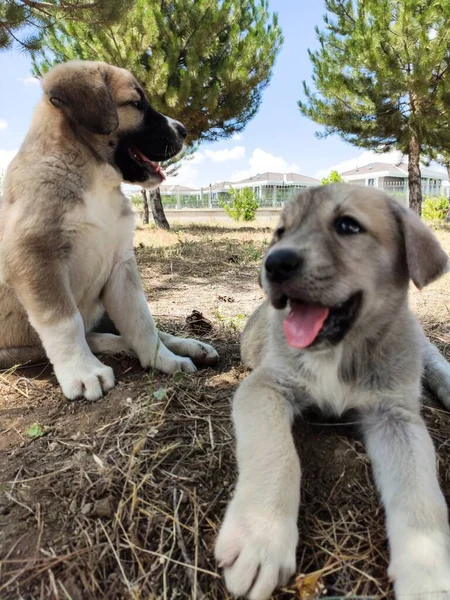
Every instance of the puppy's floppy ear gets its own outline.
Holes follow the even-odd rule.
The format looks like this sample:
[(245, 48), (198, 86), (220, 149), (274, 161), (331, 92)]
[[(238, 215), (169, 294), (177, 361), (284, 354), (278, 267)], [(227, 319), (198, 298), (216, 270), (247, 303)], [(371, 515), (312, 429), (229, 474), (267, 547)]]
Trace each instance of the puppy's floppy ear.
[(54, 67), (44, 78), (42, 85), (45, 94), (53, 105), (64, 112), (70, 119), (94, 133), (108, 135), (118, 128), (118, 114), (108, 84), (108, 66), (103, 63), (87, 61), (70, 61)]
[(395, 216), (399, 223), (402, 234), (408, 271), (410, 278), (418, 289), (421, 289), (443, 275), (450, 269), (449, 264), (449, 258), (442, 248), (434, 234), (412, 210), (401, 205), (393, 199), (392, 204)]

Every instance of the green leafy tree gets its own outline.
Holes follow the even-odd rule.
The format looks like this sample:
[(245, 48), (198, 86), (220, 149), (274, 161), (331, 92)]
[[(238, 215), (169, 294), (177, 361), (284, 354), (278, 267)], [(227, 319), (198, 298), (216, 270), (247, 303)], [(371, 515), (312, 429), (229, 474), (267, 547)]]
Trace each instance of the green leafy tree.
[(231, 188), (230, 192), (231, 198), (231, 203), (223, 202), (220, 203), (228, 215), (235, 221), (243, 221), (247, 222), (255, 219), (256, 213), (259, 206), (255, 192), (252, 188), (246, 187), (241, 189), (237, 189)]
[(324, 16), (325, 30), (316, 29), (320, 46), (317, 51), (308, 51), (313, 67), (314, 92), (303, 82), (306, 101), (298, 102), (301, 112), (326, 128), (317, 135), (323, 138), (336, 133), (354, 145), (379, 151), (397, 149), (409, 157), (409, 174), (410, 206), (420, 214), (422, 197), (420, 163), (421, 154), (428, 148), (450, 148), (450, 131), (448, 113), (448, 100), (450, 92), (450, 5), (448, 0), (366, 0), (359, 2), (352, 0), (324, 0), (328, 13)]
[(102, 26), (106, 23), (115, 22), (133, 5), (133, 0), (0, 0), (0, 49), (8, 49), (15, 45), (32, 52), (41, 47), (43, 33), (52, 25), (60, 21), (72, 21), (83, 22), (92, 27)]
[(322, 178), (321, 183), (323, 185), (327, 185), (333, 183), (341, 183), (344, 181), (340, 174), (339, 174), (337, 170), (333, 170), (327, 177)]
[[(188, 144), (229, 138), (233, 133), (241, 131), (259, 109), (263, 91), (270, 81), (273, 66), (282, 42), (282, 37), (276, 15), (269, 12), (268, 0), (140, 0), (136, 0), (134, 6), (119, 23), (93, 29), (84, 23), (71, 21), (57, 24), (45, 33), (43, 48), (35, 55), (34, 73), (40, 75), (57, 63), (75, 58), (102, 60), (131, 70), (146, 90), (150, 101), (154, 108), (181, 121), (189, 132)], [(164, 212), (159, 197), (159, 211)]]

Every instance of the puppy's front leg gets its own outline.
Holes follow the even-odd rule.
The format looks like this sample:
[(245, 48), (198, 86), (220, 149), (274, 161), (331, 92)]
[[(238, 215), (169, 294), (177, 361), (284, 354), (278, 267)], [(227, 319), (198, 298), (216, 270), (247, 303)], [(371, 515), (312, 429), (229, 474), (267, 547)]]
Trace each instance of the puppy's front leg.
[(297, 516), (299, 507), (300, 465), (291, 432), (293, 413), (292, 406), (284, 396), (279, 384), (267, 369), (259, 367), (240, 385), (233, 402), (233, 417), (237, 439), (237, 456), (239, 475), (234, 496), (228, 508), (216, 545), (216, 558), (224, 568), (226, 584), (230, 592), (237, 596), (246, 596), (252, 600), (263, 600), (269, 597), (277, 585), (286, 583), (295, 570), (297, 539)]
[(394, 583), (396, 596), (399, 600), (410, 597), (416, 600), (450, 600), (450, 534), (446, 504), (437, 479), (434, 448), (424, 422), (418, 413), (395, 405), (395, 398), (388, 403), (378, 405), (363, 416), (363, 426), (368, 452), (372, 461), (375, 478), (385, 506), (391, 557), (389, 573)]
[(105, 309), (114, 322), (125, 342), (136, 354), (144, 368), (153, 367), (165, 373), (170, 374), (177, 371), (194, 372), (196, 368), (190, 358), (177, 356), (168, 349), (159, 338), (158, 333), (148, 306), (142, 286), (135, 257), (133, 251), (127, 251), (116, 261), (109, 279), (104, 289), (102, 298)]
[[(18, 261), (13, 272), (9, 270), (10, 266), (6, 261), (5, 274), (25, 309), (31, 324), (39, 336), (46, 353), (54, 368), (55, 374), (65, 396), (70, 399), (84, 397), (89, 400), (95, 400), (101, 397), (104, 392), (114, 387), (114, 375), (111, 368), (101, 363), (92, 353), (87, 343), (83, 321), (71, 292), (67, 273), (61, 261), (41, 260), (29, 253), (25, 262), (26, 268), (22, 268)], [(20, 257), (20, 252), (11, 252), (10, 257)], [(33, 258), (39, 259), (34, 265)]]

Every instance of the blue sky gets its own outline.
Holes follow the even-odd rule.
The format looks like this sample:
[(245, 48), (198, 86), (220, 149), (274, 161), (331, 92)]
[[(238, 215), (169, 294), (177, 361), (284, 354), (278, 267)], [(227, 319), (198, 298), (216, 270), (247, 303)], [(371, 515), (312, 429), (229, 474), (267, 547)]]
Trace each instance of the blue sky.
[[(325, 11), (323, 0), (271, 0), (271, 8), (278, 13), (285, 41), (277, 60), (271, 83), (265, 91), (259, 112), (240, 135), (226, 141), (202, 146), (194, 159), (182, 167), (178, 176), (170, 181), (194, 187), (225, 180), (236, 180), (268, 170), (279, 172), (292, 171), (313, 177), (321, 177), (336, 167), (343, 170), (370, 163), (374, 158), (373, 153), (361, 150), (342, 142), (337, 135), (322, 141), (313, 136), (318, 127), (311, 121), (300, 114), (296, 101), (302, 97), (302, 80), (311, 81), (311, 65), (307, 52), (308, 48), (315, 48), (317, 44), (314, 26), (322, 24), (322, 17)], [(33, 109), (41, 95), (39, 83), (30, 76), (30, 59), (17, 51), (2, 51), (0, 57), (0, 170), (4, 168), (17, 150), (28, 129)], [(375, 159), (390, 162), (398, 161), (398, 156), (384, 156)]]

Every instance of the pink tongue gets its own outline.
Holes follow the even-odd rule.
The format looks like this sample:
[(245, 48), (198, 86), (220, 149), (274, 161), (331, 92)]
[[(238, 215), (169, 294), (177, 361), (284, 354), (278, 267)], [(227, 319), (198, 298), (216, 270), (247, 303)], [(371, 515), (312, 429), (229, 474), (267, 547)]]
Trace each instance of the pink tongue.
[(299, 303), (294, 303), (290, 312), (284, 321), (283, 327), (287, 342), (292, 347), (298, 349), (302, 349), (307, 347), (313, 343), (322, 327), (325, 320), (327, 319), (329, 312), (328, 308), (309, 304)]
[(149, 159), (140, 151), (136, 148), (134, 150), (143, 162), (145, 162), (149, 163), (162, 179), (163, 180), (167, 179), (159, 164)]

